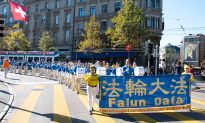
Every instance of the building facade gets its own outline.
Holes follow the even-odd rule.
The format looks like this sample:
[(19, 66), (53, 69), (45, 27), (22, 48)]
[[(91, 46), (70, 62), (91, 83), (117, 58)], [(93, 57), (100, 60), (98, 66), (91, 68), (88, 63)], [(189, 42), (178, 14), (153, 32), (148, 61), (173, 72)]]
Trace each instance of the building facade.
[(170, 72), (174, 70), (175, 68), (176, 63), (179, 61), (180, 61), (180, 47), (178, 46), (173, 45), (169, 43), (165, 46), (160, 48), (159, 57), (159, 67), (165, 69), (166, 67), (167, 71), (169, 71)]
[(201, 34), (194, 35), (190, 34), (190, 35), (184, 37), (184, 40), (183, 40), (180, 52), (181, 56), (181, 60), (190, 65), (199, 66), (201, 66), (201, 63), (204, 59), (205, 61), (205, 35)]
[[(54, 38), (54, 47), (60, 50), (66, 51), (70, 51), (71, 53), (75, 53), (78, 46), (79, 41), (82, 40), (81, 34), (82, 34), (84, 27), (84, 23), (89, 20), (92, 15), (95, 15), (97, 20), (100, 25), (100, 31), (103, 33), (108, 27), (112, 27), (115, 25), (110, 21), (117, 13), (122, 7), (122, 0), (24, 0), (23, 3), (27, 8), (28, 22), (25, 26), (25, 32), (27, 37), (31, 42), (33, 50), (37, 50), (38, 46), (39, 38), (42, 32), (49, 31), (50, 35)], [(156, 44), (160, 45), (160, 42), (163, 29), (162, 8), (163, 0), (137, 0), (137, 6), (144, 9), (145, 17), (146, 17), (144, 25), (149, 28), (153, 33), (154, 31), (155, 36), (149, 38)], [(141, 57), (143, 57), (143, 43), (140, 43), (137, 49), (133, 49), (133, 53), (138, 60)], [(6, 10), (2, 7), (4, 2), (1, 2), (0, 7), (1, 13), (6, 13), (10, 16), (5, 17), (8, 21), (12, 21), (10, 9)], [(105, 43), (110, 43), (105, 37), (101, 37)], [(121, 51), (125, 52), (124, 48), (119, 49), (114, 49), (117, 51)], [(105, 49), (111, 50), (111, 47), (106, 47)], [(6, 2), (8, 7), (8, 2)]]

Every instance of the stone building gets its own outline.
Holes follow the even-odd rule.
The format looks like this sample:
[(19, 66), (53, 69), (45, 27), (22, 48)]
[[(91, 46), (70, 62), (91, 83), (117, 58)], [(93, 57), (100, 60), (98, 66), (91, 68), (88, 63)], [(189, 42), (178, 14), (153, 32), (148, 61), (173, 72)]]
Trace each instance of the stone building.
[[(112, 27), (114, 26), (111, 20), (122, 7), (122, 0), (24, 0), (23, 3), (27, 8), (27, 14), (29, 19), (28, 24), (24, 27), (28, 39), (32, 42), (32, 46), (33, 50), (37, 50), (39, 38), (40, 34), (44, 31), (48, 31), (55, 40), (54, 45), (57, 49), (64, 51), (69, 51), (75, 56), (77, 46), (79, 42), (82, 38), (81, 35), (84, 27), (84, 23), (93, 15), (95, 15), (100, 26), (100, 31), (103, 33), (108, 27)], [(156, 44), (160, 45), (160, 42), (163, 29), (162, 8), (163, 0), (137, 0), (137, 6), (144, 9), (145, 14), (146, 18), (145, 22), (145, 26), (155, 33), (155, 37), (150, 37), (152, 41)], [(143, 42), (138, 48), (132, 49), (129, 55), (134, 57), (138, 59), (144, 58)], [(104, 51), (104, 54), (101, 56), (106, 56), (111, 57), (117, 54), (113, 53), (112, 55), (113, 50), (111, 47), (107, 47)], [(6, 11), (3, 9), (4, 3), (7, 3), (8, 15), (11, 15), (10, 10), (8, 6), (8, 2), (3, 0), (0, 4), (0, 12), (2, 13)], [(115, 52), (121, 52), (122, 57), (127, 57), (127, 52), (124, 48), (115, 49)], [(7, 16), (5, 17), (8, 21), (12, 21), (12, 16)], [(107, 41), (105, 37), (101, 37), (103, 41)]]

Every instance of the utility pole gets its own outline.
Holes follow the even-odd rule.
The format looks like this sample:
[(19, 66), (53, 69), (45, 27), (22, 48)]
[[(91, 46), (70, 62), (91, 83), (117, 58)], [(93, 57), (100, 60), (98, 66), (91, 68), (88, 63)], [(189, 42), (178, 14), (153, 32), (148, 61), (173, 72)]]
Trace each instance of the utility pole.
[(156, 59), (155, 72), (155, 76), (157, 76), (158, 68), (158, 60), (159, 54), (158, 47), (159, 49), (158, 45), (156, 45), (155, 54), (154, 55)]

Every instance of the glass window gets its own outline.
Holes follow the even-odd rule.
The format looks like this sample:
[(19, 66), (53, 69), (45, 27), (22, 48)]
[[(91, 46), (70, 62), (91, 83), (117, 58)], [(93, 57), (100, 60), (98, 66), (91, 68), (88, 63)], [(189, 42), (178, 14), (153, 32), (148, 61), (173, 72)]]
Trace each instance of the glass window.
[(96, 7), (95, 6), (91, 6), (90, 9), (90, 15), (95, 15), (96, 13)]
[(52, 62), (52, 57), (47, 57), (47, 62), (51, 62), (50, 63)]
[(78, 32), (81, 33), (83, 32), (84, 28), (84, 24), (78, 24)]
[(68, 7), (71, 6), (71, 0), (67, 0), (66, 3), (66, 4)]
[(39, 12), (39, 5), (36, 5), (36, 12)]
[(101, 24), (101, 30), (103, 31), (107, 29), (107, 21), (102, 21)]
[(65, 41), (69, 41), (70, 35), (70, 30), (66, 30), (65, 33)]
[(59, 24), (59, 16), (57, 15), (55, 15), (55, 23), (56, 25)]
[(54, 32), (53, 35), (54, 42), (57, 42), (58, 38), (57, 36), (57, 32)]
[(3, 14), (6, 15), (7, 13), (7, 7), (5, 7), (7, 6), (3, 7)]
[(80, 2), (85, 2), (87, 0), (80, 0)]
[(27, 12), (29, 15), (30, 11), (30, 7), (27, 7)]
[(49, 7), (49, 3), (47, 1), (45, 4), (45, 8), (48, 9)]
[(66, 13), (66, 23), (70, 23), (71, 14), (70, 13)]
[(60, 8), (60, 4), (59, 0), (57, 0), (56, 3), (56, 8)]
[(41, 24), (45, 24), (46, 22), (46, 18), (47, 17), (43, 16), (41, 18)]
[(102, 7), (102, 13), (107, 13), (107, 8), (108, 4), (103, 4)]
[(161, 8), (161, 0), (156, 0), (156, 8), (159, 9)]
[(38, 18), (33, 19), (35, 20), (34, 23), (35, 26), (38, 26)]
[(115, 2), (115, 12), (119, 11), (121, 8), (121, 2), (119, 1), (117, 2)]
[(84, 8), (79, 8), (79, 14), (80, 18), (82, 16), (84, 16)]

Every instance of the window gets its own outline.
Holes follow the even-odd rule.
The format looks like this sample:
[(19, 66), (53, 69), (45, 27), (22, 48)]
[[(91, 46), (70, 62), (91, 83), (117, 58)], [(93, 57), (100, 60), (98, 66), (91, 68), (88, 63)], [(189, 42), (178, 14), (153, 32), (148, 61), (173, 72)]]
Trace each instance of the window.
[(103, 31), (107, 29), (107, 21), (102, 21), (101, 24), (101, 31)]
[(27, 7), (27, 12), (29, 15), (30, 11), (30, 7)]
[(39, 12), (39, 5), (36, 5), (36, 12)]
[(150, 17), (146, 19), (146, 23), (147, 21), (146, 26), (146, 27), (151, 28), (160, 28), (160, 18)]
[(59, 16), (57, 15), (55, 15), (55, 23), (56, 25), (59, 24)]
[(80, 24), (78, 24), (78, 33), (82, 33), (84, 29), (84, 24), (82, 23)]
[(66, 13), (66, 23), (70, 23), (71, 15), (70, 13)]
[(7, 7), (6, 6), (2, 8), (4, 9), (1, 11), (3, 11), (3, 15), (6, 15), (7, 13)]
[(34, 23), (35, 26), (38, 26), (38, 18), (33, 19), (35, 20)]
[(57, 32), (54, 32), (53, 35), (54, 42), (56, 43), (58, 39)]
[(107, 4), (103, 4), (102, 7), (102, 13), (107, 13), (107, 7), (108, 5)]
[(83, 2), (86, 2), (86, 0), (80, 0), (81, 4)]
[(156, 0), (156, 8), (159, 9), (161, 8), (161, 0)]
[(9, 23), (13, 23), (13, 18), (11, 16), (9, 19)]
[(80, 18), (82, 16), (84, 16), (84, 8), (79, 8), (79, 14)]
[(41, 18), (41, 24), (46, 24), (46, 18), (47, 17), (43, 16)]
[(160, 18), (156, 18), (156, 28), (160, 29)]
[(66, 4), (68, 7), (71, 6), (71, 0), (67, 0), (66, 3)]
[(60, 4), (59, 0), (57, 0), (56, 3), (56, 8), (60, 8)]
[(154, 0), (149, 1), (151, 2), (151, 8), (155, 8), (155, 0)]
[(119, 11), (121, 8), (121, 2), (119, 1), (117, 2), (115, 2), (115, 12)]
[(91, 6), (90, 9), (90, 15), (95, 15), (96, 13), (96, 7), (95, 6)]
[(48, 9), (49, 7), (49, 3), (47, 1), (45, 4), (45, 8)]
[(70, 30), (66, 30), (65, 33), (65, 41), (69, 41), (70, 35)]

